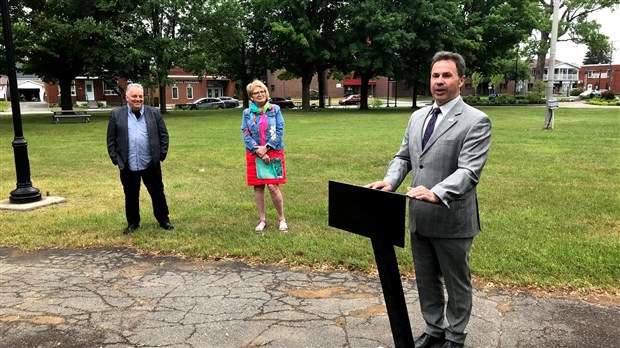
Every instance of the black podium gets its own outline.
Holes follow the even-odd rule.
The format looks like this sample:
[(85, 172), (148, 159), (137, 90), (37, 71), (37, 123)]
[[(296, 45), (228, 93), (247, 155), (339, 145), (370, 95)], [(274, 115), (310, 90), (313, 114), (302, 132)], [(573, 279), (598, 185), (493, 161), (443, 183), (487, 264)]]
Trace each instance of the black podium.
[(397, 261), (393, 245), (404, 247), (405, 235), (405, 218), (407, 197), (401, 194), (376, 190), (329, 180), (328, 217), (329, 226), (344, 230), (370, 238), (371, 240), (392, 331), (395, 347), (409, 348), (414, 346), (413, 338)]

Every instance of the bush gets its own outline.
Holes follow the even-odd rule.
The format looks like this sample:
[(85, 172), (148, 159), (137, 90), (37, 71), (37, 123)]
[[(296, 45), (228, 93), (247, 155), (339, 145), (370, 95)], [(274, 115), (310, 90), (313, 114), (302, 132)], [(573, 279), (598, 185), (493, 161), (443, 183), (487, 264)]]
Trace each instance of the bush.
[(578, 95), (585, 91), (584, 90), (583, 88), (574, 88), (570, 90), (570, 96), (580, 96)]
[(502, 95), (498, 97), (497, 97), (492, 100), (489, 101), (489, 104), (516, 104), (516, 99), (514, 96), (510, 95)]
[(538, 92), (529, 92), (526, 97), (527, 103), (532, 104), (541, 104), (545, 103), (545, 101), (542, 94)]
[(374, 98), (372, 99), (371, 100), (371, 106), (374, 107), (379, 107), (383, 104), (382, 100)]
[(587, 104), (603, 106), (614, 106), (618, 104), (616, 103), (620, 103), (620, 102), (616, 102), (615, 100), (609, 100), (601, 98), (593, 98), (586, 101)]
[(473, 96), (469, 95), (471, 96), (465, 96), (463, 97), (463, 101), (467, 104), (472, 105), (479, 104), (480, 100), (480, 97), (478, 96)]
[(601, 93), (601, 98), (608, 100), (614, 100), (615, 98), (615, 94), (613, 90), (607, 90)]

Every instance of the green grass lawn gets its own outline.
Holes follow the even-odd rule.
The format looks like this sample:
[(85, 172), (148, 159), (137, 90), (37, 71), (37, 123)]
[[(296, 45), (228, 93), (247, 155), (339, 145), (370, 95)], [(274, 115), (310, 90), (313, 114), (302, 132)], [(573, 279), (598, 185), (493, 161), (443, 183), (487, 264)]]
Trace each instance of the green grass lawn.
[[(327, 186), (330, 179), (361, 185), (383, 178), (387, 164), (399, 147), (411, 110), (407, 108), (381, 108), (362, 113), (354, 109), (285, 111), (288, 182), (283, 188), (289, 233), (277, 232), (276, 212), (268, 201), (268, 227), (263, 235), (252, 232), (258, 221), (251, 188), (245, 185), (244, 149), (240, 133), (240, 110), (210, 111), (177, 111), (165, 116), (170, 135), (170, 152), (163, 166), (164, 181), (175, 231), (161, 231), (152, 215), (148, 194), (142, 189), (142, 227), (128, 238), (121, 233), (125, 226), (123, 196), (118, 171), (108, 159), (105, 141), (108, 113), (94, 113), (89, 124), (64, 122), (53, 125), (47, 115), (23, 115), (23, 127), (28, 146), (32, 183), (44, 194), (66, 197), (66, 203), (27, 212), (0, 211), (0, 244), (18, 246), (23, 249), (56, 247), (129, 246), (160, 253), (184, 255), (208, 259), (231, 258), (249, 261), (374, 272), (374, 260), (369, 240), (327, 226)], [(583, 292), (603, 290), (618, 293), (620, 286), (620, 115), (619, 109), (557, 109), (554, 131), (543, 131), (544, 111), (542, 107), (483, 107), (494, 123), (491, 152), (479, 186), (479, 198), (483, 231), (475, 238), (470, 265), (474, 274), (484, 280), (507, 285), (576, 288)], [(0, 195), (4, 200), (15, 187), (16, 180), (12, 146), (13, 128), (10, 116), (0, 116)], [(409, 245), (397, 251), (402, 273), (411, 276), (412, 268)]]
[(12, 102), (4, 101), (0, 101), (0, 112), (4, 112), (6, 110), (11, 106), (10, 103)]

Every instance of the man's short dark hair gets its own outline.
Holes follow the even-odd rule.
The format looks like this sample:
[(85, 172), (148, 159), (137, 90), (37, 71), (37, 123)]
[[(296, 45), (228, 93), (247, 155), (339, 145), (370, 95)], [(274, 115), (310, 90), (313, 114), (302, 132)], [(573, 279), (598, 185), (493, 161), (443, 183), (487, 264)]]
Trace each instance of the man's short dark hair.
[(444, 51), (440, 51), (434, 54), (432, 61), (431, 68), (437, 61), (446, 60), (450, 60), (454, 62), (456, 66), (457, 70), (458, 76), (461, 77), (465, 75), (466, 66), (464, 58), (460, 54), (453, 52)]

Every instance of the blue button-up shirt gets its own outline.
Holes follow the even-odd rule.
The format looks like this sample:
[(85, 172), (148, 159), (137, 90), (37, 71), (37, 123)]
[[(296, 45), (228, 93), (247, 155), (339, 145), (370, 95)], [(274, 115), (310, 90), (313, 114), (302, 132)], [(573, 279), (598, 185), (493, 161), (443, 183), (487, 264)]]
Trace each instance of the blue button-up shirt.
[(129, 169), (133, 171), (138, 171), (146, 169), (152, 160), (149, 146), (147, 126), (144, 113), (144, 108), (140, 109), (141, 116), (138, 120), (131, 108), (128, 108), (128, 161)]

